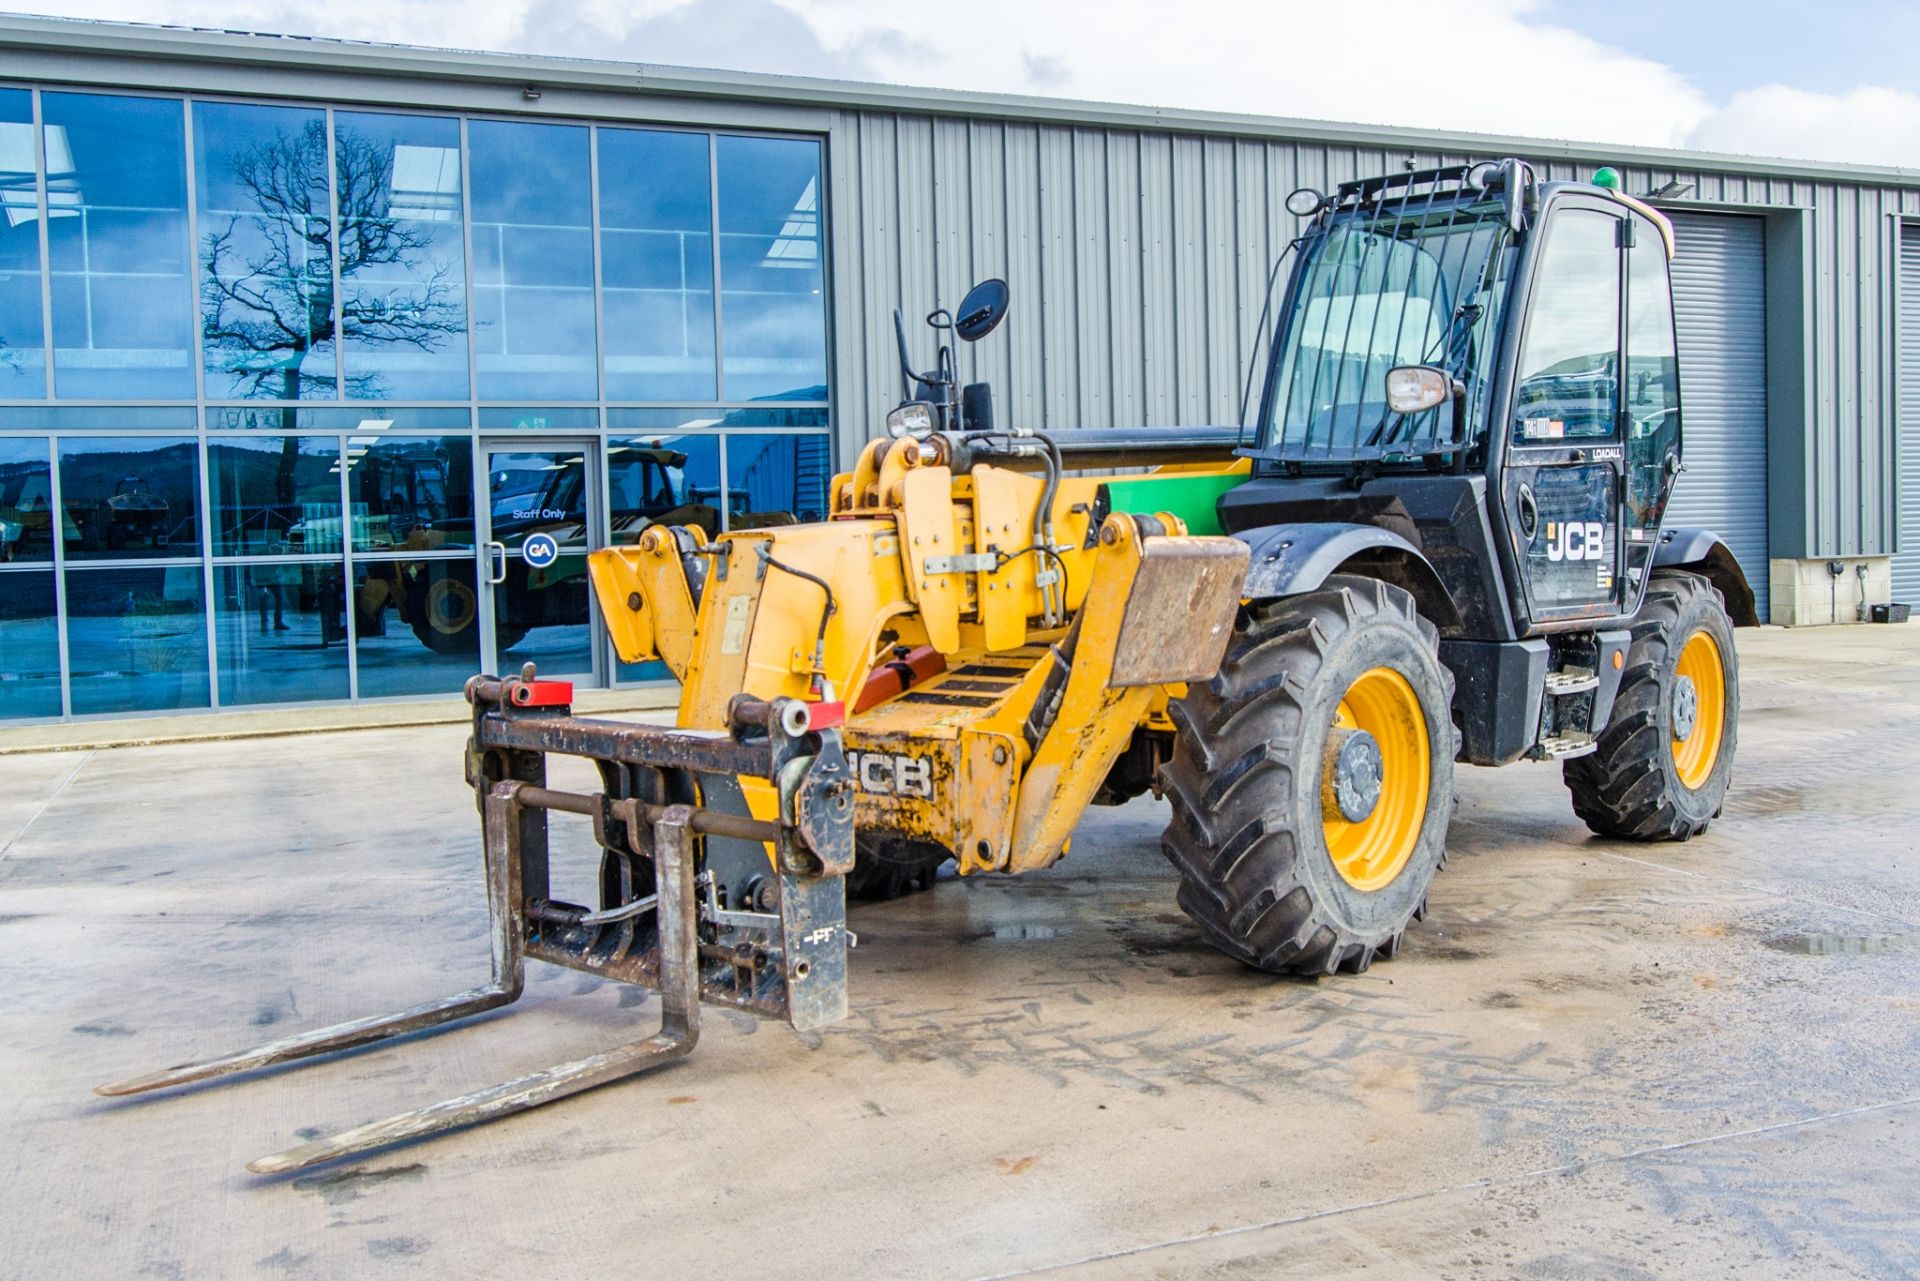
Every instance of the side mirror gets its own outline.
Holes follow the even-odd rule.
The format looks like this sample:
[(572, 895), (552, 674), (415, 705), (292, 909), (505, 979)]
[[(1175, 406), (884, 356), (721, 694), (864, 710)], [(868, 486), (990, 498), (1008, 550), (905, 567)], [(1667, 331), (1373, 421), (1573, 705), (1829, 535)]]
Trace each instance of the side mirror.
[(963, 341), (976, 342), (990, 334), (1004, 319), (1010, 305), (1010, 291), (1005, 281), (995, 278), (978, 283), (964, 297), (955, 315), (953, 330)]
[(1399, 366), (1389, 370), (1385, 377), (1386, 402), (1391, 411), (1400, 414), (1420, 413), (1444, 403), (1455, 394), (1455, 381), (1447, 371), (1433, 366)]

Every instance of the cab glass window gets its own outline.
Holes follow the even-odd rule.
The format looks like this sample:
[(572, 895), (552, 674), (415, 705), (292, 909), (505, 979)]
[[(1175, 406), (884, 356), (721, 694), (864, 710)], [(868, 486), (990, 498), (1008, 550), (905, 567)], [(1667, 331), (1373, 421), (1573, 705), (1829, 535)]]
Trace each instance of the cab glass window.
[(1680, 444), (1680, 408), (1674, 318), (1664, 240), (1652, 223), (1637, 217), (1635, 242), (1629, 253), (1628, 318), (1624, 392), (1627, 425), (1628, 501), (1632, 522), (1648, 530), (1658, 527), (1668, 487), (1668, 454), (1678, 455)]
[(1532, 295), (1517, 373), (1513, 418), (1514, 441), (1523, 445), (1549, 444), (1559, 440), (1612, 436), (1619, 379), (1620, 252), (1616, 243), (1617, 217), (1597, 211), (1573, 208), (1558, 210), (1549, 225)]

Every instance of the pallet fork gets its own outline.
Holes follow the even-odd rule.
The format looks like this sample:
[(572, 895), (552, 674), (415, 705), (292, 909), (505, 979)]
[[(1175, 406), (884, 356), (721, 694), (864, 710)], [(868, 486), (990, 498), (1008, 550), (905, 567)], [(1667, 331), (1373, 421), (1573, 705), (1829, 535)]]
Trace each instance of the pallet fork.
[[(515, 1002), (524, 990), (525, 960), (531, 958), (660, 991), (661, 1027), (653, 1036), (481, 1090), (347, 1130), (248, 1163), (256, 1174), (282, 1173), (508, 1115), (645, 1072), (688, 1055), (697, 1043), (702, 999), (788, 1020), (803, 1031), (845, 1016), (846, 950), (844, 875), (853, 861), (853, 792), (838, 729), (839, 705), (740, 696), (729, 709), (729, 731), (702, 731), (574, 717), (569, 683), (540, 680), (529, 663), (518, 678), (475, 677), (465, 691), (474, 711), (466, 765), (482, 818), (492, 949), (492, 978), (482, 987), (385, 1016), (358, 1020), (97, 1088), (106, 1097), (134, 1095), (321, 1056), (446, 1025)], [(553, 810), (587, 817), (602, 851), (599, 910), (550, 899), (548, 815)], [(599, 768), (603, 790), (591, 794), (556, 791), (545, 786), (547, 755), (587, 757)], [(759, 866), (764, 873), (750, 888), (717, 886), (711, 865)], [(747, 810), (742, 782), (778, 797), (778, 815), (758, 818)], [(719, 904), (744, 900), (760, 910), (724, 910)], [(710, 857), (722, 845), (733, 850), (727, 861)]]

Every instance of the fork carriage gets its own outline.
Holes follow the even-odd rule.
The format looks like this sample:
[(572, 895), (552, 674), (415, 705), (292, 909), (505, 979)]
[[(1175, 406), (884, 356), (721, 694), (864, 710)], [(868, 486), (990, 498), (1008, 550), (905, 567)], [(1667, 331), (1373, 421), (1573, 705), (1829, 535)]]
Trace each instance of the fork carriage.
[[(701, 1000), (788, 1020), (803, 1031), (839, 1020), (846, 1011), (845, 873), (854, 858), (852, 786), (837, 727), (837, 705), (737, 698), (726, 731), (689, 730), (573, 716), (569, 683), (539, 680), (530, 663), (517, 678), (475, 677), (466, 689), (474, 713), (466, 767), (482, 820), (492, 965), (490, 980), (478, 988), (388, 1015), (358, 1020), (97, 1088), (106, 1097), (133, 1095), (312, 1058), (450, 1024), (518, 1000), (530, 958), (657, 990), (662, 998), (660, 1031), (638, 1041), (339, 1133), (248, 1163), (256, 1173), (280, 1173), (514, 1113), (662, 1066), (690, 1054), (698, 1039)], [(556, 811), (588, 818), (601, 853), (598, 908), (557, 901), (550, 893), (548, 814)], [(549, 755), (589, 758), (599, 771), (601, 791), (585, 794), (546, 786)], [(752, 877), (747, 888), (717, 884), (723, 875)], [(744, 897), (756, 910), (726, 911), (718, 905)]]

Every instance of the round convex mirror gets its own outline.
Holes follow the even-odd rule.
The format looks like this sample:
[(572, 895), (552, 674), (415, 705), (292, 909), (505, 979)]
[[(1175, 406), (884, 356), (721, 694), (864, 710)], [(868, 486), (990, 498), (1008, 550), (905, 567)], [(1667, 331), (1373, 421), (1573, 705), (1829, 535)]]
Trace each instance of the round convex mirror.
[(996, 278), (980, 282), (967, 293), (956, 312), (953, 326), (955, 334), (964, 341), (975, 342), (985, 337), (999, 325), (1006, 315), (1010, 300), (1009, 288), (1005, 281)]

